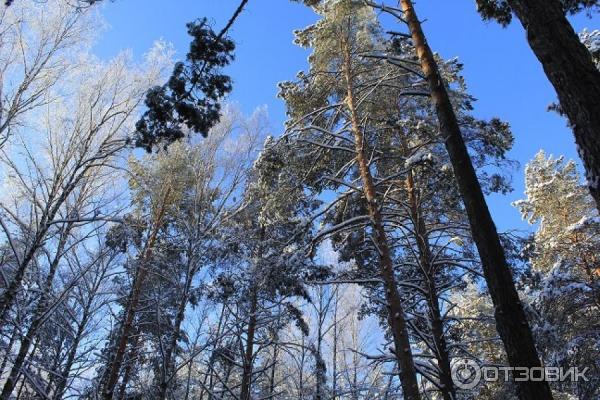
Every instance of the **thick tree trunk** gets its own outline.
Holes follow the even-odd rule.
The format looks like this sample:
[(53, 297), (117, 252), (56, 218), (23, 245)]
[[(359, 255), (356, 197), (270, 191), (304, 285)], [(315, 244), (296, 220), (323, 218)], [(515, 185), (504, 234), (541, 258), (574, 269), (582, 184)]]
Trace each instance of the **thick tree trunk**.
[(406, 183), (411, 217), (415, 233), (419, 257), (419, 262), (423, 272), (427, 293), (427, 300), (430, 314), (429, 318), (431, 325), (431, 331), (433, 339), (434, 350), (440, 373), (439, 379), (442, 388), (441, 391), (444, 400), (453, 400), (456, 396), (455, 388), (452, 380), (450, 358), (444, 333), (443, 323), (440, 310), (438, 293), (435, 279), (436, 277), (436, 271), (434, 266), (426, 227), (416, 189), (413, 172), (409, 170)]
[(345, 44), (342, 51), (344, 52), (343, 70), (347, 91), (346, 101), (349, 109), (351, 120), (351, 127), (355, 142), (356, 158), (364, 188), (364, 193), (375, 235), (374, 239), (377, 244), (380, 260), (380, 271), (384, 284), (388, 309), (388, 320), (394, 341), (394, 350), (398, 365), (404, 398), (408, 400), (419, 400), (420, 396), (416, 371), (413, 358), (404, 311), (401, 302), (400, 294), (397, 286), (390, 249), (384, 227), (382, 216), (380, 212), (378, 199), (369, 166), (364, 152), (365, 146), (364, 139), (357, 112), (354, 93), (352, 75), (352, 68), (349, 48)]
[(560, 0), (507, 0), (510, 6), (526, 30), (529, 45), (542, 65), (547, 76), (557, 92), (561, 109), (567, 116), (574, 133), (576, 144), (585, 169), (590, 191), (600, 211), (600, 72), (596, 67), (588, 50), (582, 43), (566, 17)]
[[(430, 88), (431, 96), (438, 118), (438, 122), (469, 219), (472, 232), (481, 260), (484, 274), (495, 309), (496, 326), (505, 347), (510, 365), (514, 367), (540, 367), (540, 363), (531, 331), (514, 284), (512, 273), (508, 265), (500, 239), (488, 208), (460, 130), (448, 93), (431, 50), (426, 40), (416, 13), (410, 0), (400, 0), (404, 16), (408, 24), (421, 66)], [(548, 382), (517, 382), (517, 390), (521, 400), (538, 399), (553, 399)]]

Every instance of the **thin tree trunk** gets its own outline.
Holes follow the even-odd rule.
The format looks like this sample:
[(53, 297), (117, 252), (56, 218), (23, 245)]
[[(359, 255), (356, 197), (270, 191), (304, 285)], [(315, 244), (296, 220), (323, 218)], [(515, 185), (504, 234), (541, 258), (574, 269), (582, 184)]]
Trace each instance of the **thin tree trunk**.
[(140, 334), (139, 330), (137, 330), (129, 349), (127, 360), (121, 383), (118, 392), (117, 399), (121, 400), (125, 399), (127, 387), (131, 379), (133, 370), (134, 362), (137, 355)]
[[(188, 365), (186, 376), (186, 384), (184, 400), (188, 400), (189, 399), (191, 383), (191, 379), (193, 364), (194, 363), (190, 361)], [(201, 400), (203, 399), (203, 396), (201, 396), (197, 397)]]
[(451, 400), (456, 397), (455, 388), (452, 380), (450, 358), (444, 333), (443, 323), (440, 310), (438, 294), (435, 279), (436, 272), (433, 263), (431, 251), (426, 227), (418, 197), (413, 174), (412, 170), (407, 173), (406, 186), (408, 194), (409, 207), (415, 233), (419, 255), (419, 262), (422, 269), (427, 287), (427, 299), (429, 307), (431, 330), (436, 357), (440, 375), (441, 392), (444, 400)]
[(118, 339), (115, 354), (106, 371), (106, 374), (103, 380), (104, 384), (102, 388), (102, 398), (105, 400), (111, 400), (118, 380), (121, 367), (135, 316), (143, 285), (147, 272), (146, 264), (150, 258), (159, 231), (162, 226), (169, 196), (172, 188), (169, 186), (166, 191), (156, 217), (154, 218), (152, 231), (147, 242), (141, 259), (136, 271), (125, 314), (121, 329), (121, 333)]
[[(60, 341), (57, 345), (56, 349), (56, 353), (52, 364), (51, 371), (59, 371), (62, 363), (61, 352), (62, 348), (65, 343), (67, 336), (63, 335)], [(60, 379), (58, 372), (56, 373), (51, 373), (48, 377), (46, 384), (44, 393), (47, 395), (46, 399), (52, 398), (51, 393), (53, 392), (52, 388), (56, 385), (57, 380)], [(42, 368), (41, 364), (39, 368)]]
[(562, 111), (567, 115), (574, 134), (579, 154), (585, 168), (590, 191), (600, 211), (600, 72), (595, 65), (589, 51), (581, 41), (565, 15), (561, 1), (557, 0), (507, 0), (510, 6), (526, 30), (528, 43), (541, 64), (547, 76), (557, 93)]
[(185, 311), (189, 298), (189, 294), (192, 284), (195, 269), (189, 266), (183, 292), (179, 301), (178, 308), (174, 322), (172, 335), (165, 351), (165, 358), (163, 361), (163, 375), (161, 378), (159, 399), (164, 400), (166, 397), (169, 384), (173, 377), (174, 371), (174, 357), (175, 351), (181, 330), (181, 325), (185, 316)]
[(333, 319), (333, 335), (332, 358), (332, 400), (337, 400), (337, 348), (338, 322), (337, 318), (338, 314), (338, 308), (339, 294), (337, 286), (335, 289), (335, 305)]
[[(505, 254), (465, 144), (446, 88), (431, 50), (427, 42), (416, 13), (410, 0), (400, 0), (405, 19), (408, 24), (421, 66), (430, 88), (432, 101), (435, 107), (440, 128), (469, 219), (474, 241), (478, 249), (486, 281), (495, 309), (496, 326), (505, 347), (510, 365), (514, 367), (540, 367), (540, 363), (531, 331), (514, 284), (512, 273), (507, 263)], [(517, 390), (521, 400), (536, 399), (553, 399), (547, 382), (530, 382), (517, 382)]]
[[(223, 302), (219, 316), (219, 320), (216, 331), (215, 335), (215, 339), (212, 346), (211, 353), (211, 360), (214, 360), (215, 350), (220, 346), (221, 340), (221, 331), (224, 325), (224, 322), (226, 318), (226, 307)], [(208, 399), (210, 400), (214, 399), (212, 393), (213, 393), (215, 384), (214, 381), (214, 374), (213, 363), (209, 363), (208, 367), (208, 371), (204, 378), (201, 391), (199, 397), (202, 399), (204, 395), (207, 379), (208, 381)]]
[(0, 299), (0, 324), (4, 324), (5, 319), (15, 300), (18, 290), (21, 285), (27, 269), (30, 263), (33, 259), (43, 240), (49, 228), (43, 219), (43, 227), (40, 232), (37, 233), (33, 241), (32, 245), (25, 254), (18, 267), (15, 275), (8, 287)]
[(393, 264), (380, 210), (378, 199), (368, 163), (364, 153), (365, 144), (355, 104), (350, 53), (347, 43), (345, 43), (342, 50), (344, 53), (343, 70), (347, 91), (346, 101), (349, 109), (351, 120), (351, 126), (355, 141), (356, 157), (364, 187), (364, 193), (375, 235), (374, 239), (379, 251), (381, 275), (384, 282), (386, 297), (388, 304), (388, 320), (394, 341), (394, 351), (397, 359), (404, 398), (408, 400), (420, 400), (416, 370), (414, 363), (404, 312), (394, 273)]
[(48, 274), (45, 280), (41, 295), (37, 305), (33, 320), (23, 339), (20, 344), (19, 350), (2, 390), (0, 394), (0, 400), (7, 400), (11, 395), (16, 385), (18, 377), (24, 364), (31, 345), (35, 338), (38, 330), (43, 324), (46, 319), (46, 314), (48, 311), (49, 301), (53, 283), (63, 251), (67, 241), (68, 236), (73, 224), (71, 223), (66, 226), (61, 234), (55, 255), (51, 262)]
[(273, 334), (273, 344), (274, 342), (272, 365), (270, 373), (269, 384), (269, 398), (273, 399), (275, 395), (276, 379), (276, 371), (278, 359), (279, 351), (279, 345), (278, 347), (279, 339), (279, 333), (281, 314), (281, 306), (279, 303), (278, 308), (278, 316)]
[[(58, 400), (62, 399), (74, 361), (77, 354), (78, 347), (83, 335), (87, 322), (89, 318), (89, 307), (85, 308), (83, 316), (82, 321), (78, 327), (76, 334), (71, 345), (71, 348), (68, 354), (67, 359), (65, 365), (62, 370), (57, 384), (53, 398), (54, 400)], [(88, 306), (92, 304), (89, 302)]]
[(7, 363), (11, 354), (13, 345), (17, 335), (18, 329), (18, 328), (17, 324), (15, 324), (12, 330), (12, 332), (8, 343), (6, 349), (5, 354), (3, 358), (2, 364), (0, 366), (0, 379), (2, 379)]
[[(16, 399), (20, 399), (23, 398), (22, 395), (23, 391), (25, 391), (26, 398), (28, 398), (30, 393), (29, 388), (26, 384), (28, 379), (26, 375), (24, 373), (23, 375), (23, 370), (20, 370), (18, 375), (16, 378), (16, 382), (18, 382), (20, 378), (21, 380), (21, 384), (17, 392)], [(37, 351), (39, 346), (39, 339), (36, 338), (35, 342), (31, 351), (30, 357), (33, 357)]]
[(88, 323), (92, 315), (92, 308), (94, 303), (94, 299), (98, 292), (102, 284), (105, 279), (107, 270), (105, 269), (97, 276), (91, 291), (85, 302), (83, 309), (81, 321), (78, 326), (69, 351), (67, 357), (66, 361), (57, 382), (56, 388), (53, 396), (53, 400), (61, 400), (66, 389), (68, 381), (77, 353), (81, 341)]
[(252, 288), (251, 301), (249, 313), (249, 319), (247, 333), (246, 347), (243, 362), (243, 373), (241, 386), (240, 399), (243, 400), (250, 400), (250, 394), (252, 381), (254, 348), (254, 339), (256, 330), (257, 320), (258, 297), (257, 288)]
[(88, 170), (89, 166), (82, 170), (80, 174), (71, 177), (65, 184), (65, 188), (51, 207), (50, 205), (56, 197), (56, 192), (58, 184), (55, 180), (47, 202), (47, 208), (40, 218), (39, 228), (35, 235), (31, 245), (27, 250), (17, 269), (15, 276), (6, 290), (0, 298), (0, 324), (4, 324), (5, 319), (16, 298), (17, 292), (21, 286), (26, 271), (29, 265), (46, 239), (47, 234), (55, 217), (60, 209), (61, 206), (77, 186)]
[(35, 335), (33, 333), (37, 327), (36, 325), (32, 325), (23, 339), (20, 346), (19, 351), (11, 369), (10, 373), (5, 383), (2, 391), (0, 394), (0, 399), (4, 400), (8, 400), (12, 393), (22, 372), (23, 366), (30, 347), (35, 339)]
[(274, 348), (273, 351), (273, 357), (271, 370), (270, 374), (269, 389), (269, 398), (273, 399), (275, 395), (276, 377), (276, 368), (278, 360), (278, 353), (279, 349), (277, 344), (278, 338), (276, 333)]
[(319, 307), (317, 311), (318, 316), (317, 339), (317, 343), (315, 359), (316, 364), (315, 366), (316, 374), (315, 387), (315, 400), (323, 400), (323, 379), (326, 371), (324, 371), (325, 365), (322, 358), (323, 325), (325, 317), (324, 315), (328, 311), (324, 310), (323, 297), (323, 287), (319, 286)]
[[(247, 337), (246, 348), (243, 361), (243, 371), (240, 395), (240, 400), (250, 400), (250, 395), (252, 383), (254, 348), (254, 341), (257, 325), (258, 299), (258, 293), (259, 289), (256, 277), (254, 277), (255, 281), (252, 283), (249, 316), (249, 320), (247, 332)], [(259, 246), (256, 259), (256, 266), (260, 265), (263, 254), (262, 244), (265, 239), (265, 235), (266, 231), (264, 226), (261, 226), (259, 236)], [(253, 272), (257, 274), (258, 270)]]

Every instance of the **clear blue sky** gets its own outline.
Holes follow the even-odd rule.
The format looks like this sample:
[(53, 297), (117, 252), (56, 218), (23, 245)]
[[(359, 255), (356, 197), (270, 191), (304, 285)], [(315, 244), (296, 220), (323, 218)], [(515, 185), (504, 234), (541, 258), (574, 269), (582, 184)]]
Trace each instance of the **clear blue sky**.
[[(489, 201), (498, 227), (502, 230), (527, 228), (510, 202), (523, 197), (523, 167), (541, 147), (552, 154), (562, 154), (569, 158), (577, 158), (573, 137), (564, 120), (553, 113), (547, 112), (546, 107), (555, 100), (555, 95), (540, 66), (527, 45), (523, 31), (517, 20), (506, 30), (492, 22), (482, 22), (475, 10), (474, 0), (421, 0), (415, 3), (420, 19), (426, 19), (424, 28), (434, 50), (446, 58), (457, 56), (465, 65), (464, 74), (471, 93), (479, 100), (475, 105), (475, 115), (486, 118), (497, 116), (511, 124), (516, 140), (511, 156), (521, 163), (521, 169), (514, 172), (514, 192), (506, 196), (493, 196)], [(236, 61), (229, 69), (235, 84), (231, 99), (239, 104), (243, 111), (250, 112), (259, 106), (267, 105), (275, 134), (279, 134), (285, 117), (283, 103), (276, 98), (277, 82), (292, 79), (298, 71), (305, 69), (307, 53), (293, 44), (293, 30), (305, 27), (316, 19), (308, 7), (286, 0), (250, 0), (248, 6), (231, 31), (231, 35), (237, 44)], [(186, 53), (189, 43), (185, 28), (186, 22), (205, 16), (212, 21), (217, 29), (223, 26), (237, 5), (239, 0), (116, 0), (102, 5), (102, 13), (110, 26), (96, 45), (95, 52), (101, 57), (111, 57), (123, 49), (131, 49), (136, 57), (141, 57), (159, 37), (173, 43), (180, 57)], [(591, 19), (582, 15), (571, 19), (576, 30), (600, 28), (598, 15)]]

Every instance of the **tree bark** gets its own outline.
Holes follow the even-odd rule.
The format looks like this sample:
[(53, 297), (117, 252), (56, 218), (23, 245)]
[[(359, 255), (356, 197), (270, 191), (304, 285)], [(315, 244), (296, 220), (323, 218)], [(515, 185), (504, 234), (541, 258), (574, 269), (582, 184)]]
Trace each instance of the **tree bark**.
[(384, 283), (386, 298), (388, 305), (388, 320), (394, 341), (394, 350), (400, 372), (400, 377), (404, 398), (408, 400), (419, 400), (420, 396), (417, 378), (404, 311), (401, 302), (400, 294), (397, 285), (389, 246), (383, 223), (383, 219), (380, 212), (378, 198), (369, 167), (364, 151), (365, 145), (356, 107), (352, 76), (352, 68), (350, 56), (350, 50), (345, 43), (342, 50), (344, 53), (343, 70), (347, 93), (346, 102), (349, 109), (351, 120), (351, 127), (355, 142), (356, 158), (364, 188), (364, 193), (375, 235), (374, 239), (378, 247), (380, 262), (380, 273)]
[[(427, 42), (411, 0), (400, 0), (401, 7), (410, 30), (419, 60), (430, 89), (432, 101), (438, 117), (438, 122), (468, 216), (474, 240), (481, 259), (484, 275), (495, 309), (496, 326), (505, 347), (510, 365), (514, 367), (541, 367), (531, 331), (514, 283), (512, 273), (508, 265), (507, 260), (466, 146), (446, 88), (431, 50)], [(517, 382), (517, 391), (521, 400), (540, 399), (553, 399), (547, 382), (530, 382)]]
[(567, 116), (574, 134), (578, 152), (583, 162), (590, 192), (600, 211), (600, 73), (593, 61), (590, 53), (580, 39), (567, 19), (560, 0), (508, 0), (509, 4), (525, 29), (529, 45), (540, 62), (548, 78), (558, 94), (561, 109)]

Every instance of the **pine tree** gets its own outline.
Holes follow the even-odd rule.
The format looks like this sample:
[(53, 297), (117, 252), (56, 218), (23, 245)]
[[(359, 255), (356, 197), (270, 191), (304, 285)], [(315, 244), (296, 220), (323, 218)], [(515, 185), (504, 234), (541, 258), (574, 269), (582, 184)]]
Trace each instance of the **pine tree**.
[[(388, 8), (393, 14), (408, 26), (421, 68), (423, 78), (427, 81), (432, 102), (438, 118), (438, 123), (462, 198), (469, 218), (474, 241), (477, 246), (488, 288), (495, 307), (496, 325), (504, 344), (511, 365), (520, 366), (540, 367), (540, 362), (530, 328), (515, 286), (511, 270), (508, 264), (504, 250), (489, 210), (479, 181), (471, 159), (445, 82), (433, 53), (428, 44), (412, 2), (408, 0), (401, 0), (400, 9)], [(518, 387), (521, 399), (552, 398), (547, 382), (523, 382)], [(374, 7), (385, 8), (374, 3), (370, 2)]]
[[(370, 8), (352, 1), (325, 2), (315, 9), (323, 18), (314, 25), (297, 34), (299, 44), (314, 48), (310, 58), (310, 71), (308, 75), (300, 73), (300, 85), (287, 83), (282, 85), (282, 95), (288, 104), (288, 113), (292, 118), (289, 124), (290, 131), (298, 135), (297, 143), (305, 142), (316, 147), (315, 153), (323, 153), (322, 157), (317, 156), (315, 170), (321, 166), (321, 179), (325, 185), (344, 186), (355, 190), (364, 211), (364, 215), (355, 217), (354, 221), (366, 222), (371, 228), (368, 233), (378, 254), (376, 258), (385, 292), (388, 325), (394, 342), (393, 350), (398, 363), (399, 372), (405, 398), (420, 399), (416, 373), (405, 316), (393, 266), (389, 240), (381, 210), (382, 196), (370, 164), (373, 154), (370, 145), (371, 136), (374, 132), (367, 121), (370, 102), (366, 103), (363, 97), (376, 88), (379, 76), (372, 74), (372, 68), (378, 62), (362, 58), (360, 54), (373, 50), (378, 40), (379, 27)], [(353, 219), (340, 224), (351, 228)], [(350, 177), (354, 182), (343, 182)]]
[(561, 109), (567, 116), (575, 137), (578, 152), (584, 164), (589, 190), (596, 202), (596, 206), (600, 211), (600, 114), (600, 106), (596, 100), (600, 91), (600, 73), (590, 53), (582, 43), (567, 18), (566, 14), (578, 12), (585, 9), (598, 10), (600, 6), (598, 0), (477, 0), (478, 8), (485, 19), (495, 19), (506, 25), (511, 22), (512, 12), (516, 15), (526, 31), (528, 43), (542, 65), (547, 76), (557, 92)]
[[(532, 275), (528, 281), (529, 289), (528, 293), (534, 313), (534, 329), (546, 365), (566, 368), (577, 366), (582, 369), (588, 366), (591, 376), (598, 376), (593, 371), (597, 371), (599, 351), (598, 340), (600, 332), (592, 321), (597, 321), (600, 310), (600, 273), (598, 255), (600, 251), (600, 219), (592, 197), (581, 182), (581, 178), (573, 161), (566, 162), (563, 157), (553, 158), (540, 151), (526, 167), (526, 198), (514, 203), (528, 223), (539, 226), (526, 250), (531, 263)], [(598, 395), (596, 379), (588, 381), (556, 383), (556, 391), (569, 393), (580, 398), (593, 398)]]

